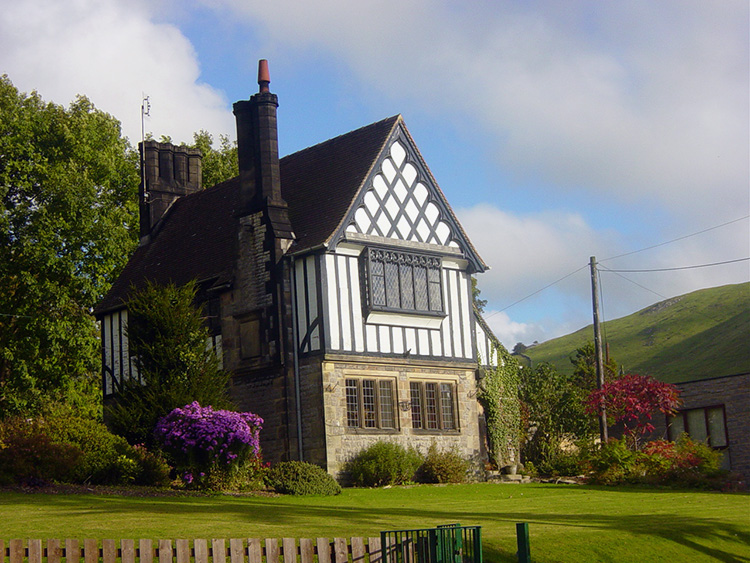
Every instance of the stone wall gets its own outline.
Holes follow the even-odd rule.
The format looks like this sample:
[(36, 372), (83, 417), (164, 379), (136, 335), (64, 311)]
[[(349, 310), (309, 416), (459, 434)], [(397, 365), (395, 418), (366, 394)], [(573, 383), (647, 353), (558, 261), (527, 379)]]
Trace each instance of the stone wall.
[[(441, 449), (456, 447), (463, 456), (472, 459), (477, 470), (483, 466), (480, 441), (478, 404), (476, 398), (475, 369), (468, 367), (432, 367), (414, 362), (404, 363), (380, 363), (373, 359), (359, 361), (346, 359), (339, 361), (323, 361), (321, 366), (324, 418), (322, 422), (326, 434), (325, 453), (325, 466), (330, 473), (340, 479), (347, 478), (342, 472), (343, 465), (359, 451), (379, 440), (390, 440), (407, 447), (412, 446), (425, 453), (433, 442)], [(395, 397), (397, 421), (395, 430), (373, 430), (347, 427), (345, 381), (347, 377), (394, 378), (396, 393)], [(408, 401), (410, 395), (409, 382), (415, 379), (455, 383), (457, 410), (456, 414), (458, 431), (444, 432), (412, 429), (411, 410), (398, 408), (398, 401)]]

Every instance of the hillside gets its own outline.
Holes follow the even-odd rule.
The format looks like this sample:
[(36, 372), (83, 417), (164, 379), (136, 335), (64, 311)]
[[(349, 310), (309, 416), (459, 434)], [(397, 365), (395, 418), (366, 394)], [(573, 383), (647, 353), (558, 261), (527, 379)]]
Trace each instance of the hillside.
[[(660, 302), (628, 316), (603, 323), (603, 337), (609, 344), (610, 356), (628, 372), (650, 375), (664, 381), (673, 383), (750, 372), (750, 282), (701, 290)], [(560, 372), (571, 373), (572, 367), (569, 358), (574, 351), (588, 341), (593, 341), (593, 329), (590, 325), (574, 333), (528, 348), (525, 353), (534, 365), (545, 361), (554, 364)]]

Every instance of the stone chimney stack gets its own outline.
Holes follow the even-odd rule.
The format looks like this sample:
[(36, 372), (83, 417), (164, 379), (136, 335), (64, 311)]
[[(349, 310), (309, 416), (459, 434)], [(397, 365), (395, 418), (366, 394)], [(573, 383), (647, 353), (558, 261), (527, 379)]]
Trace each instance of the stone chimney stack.
[(200, 150), (153, 141), (139, 142), (139, 147), (143, 169), (140, 191), (140, 235), (142, 244), (146, 244), (158, 223), (169, 208), (179, 197), (202, 190), (202, 159)]
[(270, 80), (267, 60), (260, 60), (258, 76), (259, 92), (253, 95), (250, 99), (236, 102), (233, 107), (237, 124), (238, 154), (242, 208), (241, 215), (251, 214), (261, 210), (267, 211), (271, 229), (276, 237), (290, 240), (294, 238), (288, 218), (287, 203), (282, 199), (279, 169), (277, 118), (278, 97), (269, 91)]

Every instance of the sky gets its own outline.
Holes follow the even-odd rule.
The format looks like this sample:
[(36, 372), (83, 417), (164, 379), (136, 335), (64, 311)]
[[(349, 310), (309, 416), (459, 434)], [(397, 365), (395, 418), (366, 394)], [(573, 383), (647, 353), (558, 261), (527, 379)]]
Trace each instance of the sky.
[[(580, 329), (592, 322), (590, 256), (598, 261), (603, 321), (619, 318), (662, 300), (703, 288), (750, 280), (750, 4), (745, 0), (495, 0), (454, 2), (435, 0), (273, 0), (0, 0), (0, 69), (21, 92), (36, 91), (46, 100), (67, 106), (79, 93), (121, 121), (124, 135), (136, 146), (142, 131), (188, 143), (196, 130), (235, 138), (231, 104), (257, 93), (257, 60), (269, 59), (271, 90), (279, 96), (279, 139), (281, 156), (399, 113), (473, 244), (491, 269), (477, 277), (488, 323), (506, 347), (543, 341)], [(141, 121), (142, 97), (149, 96), (150, 115)], [(664, 270), (643, 272), (615, 272), (611, 270)]]

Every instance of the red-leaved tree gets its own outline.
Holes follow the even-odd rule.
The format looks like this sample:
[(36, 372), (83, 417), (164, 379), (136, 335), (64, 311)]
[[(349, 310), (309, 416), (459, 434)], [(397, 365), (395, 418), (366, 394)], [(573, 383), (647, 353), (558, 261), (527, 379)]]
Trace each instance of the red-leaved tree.
[(638, 449), (638, 441), (640, 437), (655, 430), (650, 421), (657, 411), (669, 415), (674, 414), (680, 402), (678, 389), (674, 385), (658, 381), (651, 377), (634, 374), (628, 374), (606, 383), (602, 387), (591, 392), (586, 399), (586, 411), (591, 414), (601, 415), (602, 409), (606, 409), (608, 421), (623, 424), (626, 438), (634, 449)]

